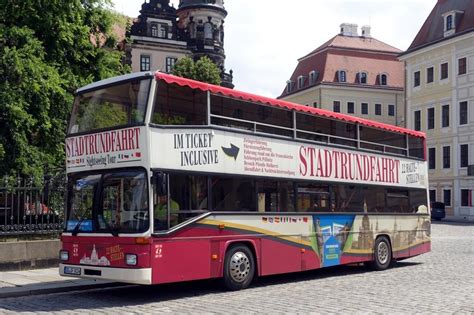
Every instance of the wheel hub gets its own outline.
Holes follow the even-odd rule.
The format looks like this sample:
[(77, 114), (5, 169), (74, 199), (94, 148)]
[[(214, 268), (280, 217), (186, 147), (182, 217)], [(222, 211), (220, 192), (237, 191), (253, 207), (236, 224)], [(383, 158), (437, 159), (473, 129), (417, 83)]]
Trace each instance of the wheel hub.
[(378, 244), (377, 251), (378, 260), (381, 264), (385, 264), (388, 262), (389, 256), (389, 250), (388, 246), (385, 242), (381, 242)]
[(243, 282), (248, 278), (250, 271), (250, 261), (248, 257), (245, 253), (241, 252), (237, 252), (232, 255), (232, 256), (230, 260), (230, 275), (234, 281), (239, 282)]

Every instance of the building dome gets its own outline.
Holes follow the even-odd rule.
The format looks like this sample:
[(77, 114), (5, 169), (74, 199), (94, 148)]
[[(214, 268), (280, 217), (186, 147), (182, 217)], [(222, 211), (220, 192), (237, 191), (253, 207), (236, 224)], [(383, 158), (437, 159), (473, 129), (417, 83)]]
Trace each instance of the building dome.
[(178, 10), (190, 9), (203, 8), (210, 8), (219, 10), (225, 12), (227, 15), (227, 13), (224, 7), (224, 0), (180, 0)]

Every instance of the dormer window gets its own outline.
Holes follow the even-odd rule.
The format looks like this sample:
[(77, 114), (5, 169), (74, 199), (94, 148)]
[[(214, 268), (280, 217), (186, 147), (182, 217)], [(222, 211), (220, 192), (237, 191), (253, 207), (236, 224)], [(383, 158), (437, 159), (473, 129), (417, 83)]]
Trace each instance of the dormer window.
[(167, 36), (167, 26), (166, 24), (158, 23), (153, 23), (151, 26), (151, 36), (153, 37), (162, 38), (166, 38)]
[(449, 31), (449, 30), (453, 29), (453, 15), (448, 15), (446, 18), (446, 26), (445, 31)]
[(455, 10), (444, 13), (443, 16), (442, 14), (444, 21), (444, 37), (450, 36), (454, 34), (456, 31), (456, 26), (458, 23), (461, 17), (464, 12), (462, 11)]
[(158, 34), (158, 25), (156, 24), (152, 24), (151, 29), (151, 35), (152, 37), (156, 37), (160, 36)]
[(314, 85), (315, 84), (318, 77), (318, 73), (314, 70), (309, 73), (309, 79), (310, 85)]
[(287, 85), (286, 89), (287, 93), (291, 93), (292, 89), (292, 82), (293, 81), (289, 80), (285, 83), (287, 83)]
[(365, 72), (359, 72), (358, 74), (358, 78), (359, 84), (367, 84), (367, 73)]
[(299, 76), (298, 79), (298, 89), (299, 89), (303, 88), (304, 82), (304, 78), (303, 76)]
[(347, 72), (343, 70), (339, 70), (338, 73), (338, 82), (346, 82), (347, 80), (346, 73)]
[(387, 75), (385, 74), (381, 74), (380, 77), (380, 85), (385, 86), (388, 84), (387, 81)]

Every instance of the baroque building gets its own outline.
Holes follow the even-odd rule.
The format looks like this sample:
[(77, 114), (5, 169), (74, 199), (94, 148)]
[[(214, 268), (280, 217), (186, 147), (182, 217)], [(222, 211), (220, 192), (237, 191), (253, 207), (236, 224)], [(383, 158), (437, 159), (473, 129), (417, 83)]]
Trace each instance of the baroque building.
[(400, 59), (406, 63), (406, 81), (407, 127), (426, 132), (427, 138), (430, 190), (430, 202), (438, 201), (445, 204), (448, 217), (474, 221), (473, 193), (474, 181), (474, 0), (438, 0), (435, 6), (406, 52), (400, 55)]
[(356, 24), (341, 24), (340, 33), (318, 48), (298, 60), (298, 64), (290, 78), (286, 83), (286, 87), (279, 98), (285, 100), (301, 104), (343, 113), (399, 126), (405, 126), (404, 116), (405, 112), (404, 103), (404, 74), (403, 63), (398, 60), (398, 56), (402, 51), (371, 37), (371, 28), (367, 26), (362, 26), (360, 35)]
[(133, 72), (160, 70), (169, 74), (177, 60), (185, 56), (191, 56), (195, 61), (206, 55), (221, 69), (222, 86), (233, 88), (233, 80), (232, 71), (226, 74), (225, 63), (224, 38), (224, 21), (227, 14), (223, 0), (180, 0), (177, 10), (168, 0), (147, 0), (142, 6), (139, 17), (135, 20), (131, 28), (130, 35), (131, 42), (127, 49), (128, 61), (131, 65)]

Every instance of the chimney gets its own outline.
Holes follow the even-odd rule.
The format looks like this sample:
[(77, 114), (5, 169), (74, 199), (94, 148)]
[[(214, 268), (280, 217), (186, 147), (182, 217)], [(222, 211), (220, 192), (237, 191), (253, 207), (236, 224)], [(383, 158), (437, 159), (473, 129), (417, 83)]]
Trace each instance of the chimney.
[(341, 30), (340, 34), (344, 36), (354, 36), (352, 37), (358, 36), (358, 25), (356, 24), (344, 23), (340, 25)]
[(362, 29), (362, 33), (361, 35), (362, 37), (371, 38), (371, 27), (366, 25), (367, 26), (362, 26), (361, 31)]

